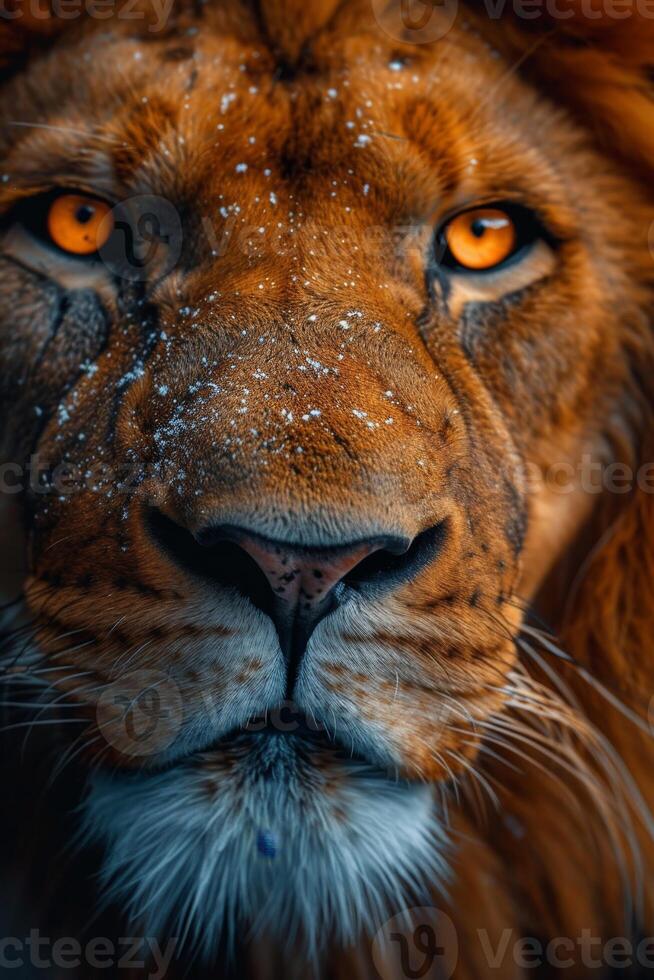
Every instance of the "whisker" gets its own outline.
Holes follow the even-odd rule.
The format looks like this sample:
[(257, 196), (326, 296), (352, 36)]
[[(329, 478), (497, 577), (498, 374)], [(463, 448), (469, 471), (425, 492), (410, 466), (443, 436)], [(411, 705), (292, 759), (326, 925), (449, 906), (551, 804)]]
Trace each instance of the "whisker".
[(523, 627), (523, 631), (536, 638), (546, 650), (558, 657), (574, 665), (576, 672), (604, 699), (648, 736), (652, 738), (652, 731), (648, 722), (627, 705), (584, 667), (579, 663), (573, 660), (553, 642), (539, 631), (529, 627)]

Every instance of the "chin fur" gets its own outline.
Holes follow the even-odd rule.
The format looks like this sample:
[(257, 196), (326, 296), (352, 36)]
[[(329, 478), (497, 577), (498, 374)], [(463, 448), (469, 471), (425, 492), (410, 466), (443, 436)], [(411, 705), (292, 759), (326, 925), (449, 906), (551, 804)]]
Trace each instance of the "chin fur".
[(184, 767), (153, 775), (94, 775), (84, 813), (84, 838), (103, 843), (106, 850), (101, 879), (108, 899), (117, 903), (148, 936), (174, 935), (202, 959), (209, 961), (221, 944), (233, 949), (236, 941), (266, 932), (286, 947), (300, 942), (314, 954), (331, 937), (346, 944), (362, 931), (376, 930), (387, 917), (426, 897), (427, 889), (444, 885), (447, 874), (445, 833), (437, 815), (432, 786), (394, 782), (361, 762), (339, 758), (310, 745), (273, 736), (253, 745), (246, 741), (214, 755), (201, 756)]

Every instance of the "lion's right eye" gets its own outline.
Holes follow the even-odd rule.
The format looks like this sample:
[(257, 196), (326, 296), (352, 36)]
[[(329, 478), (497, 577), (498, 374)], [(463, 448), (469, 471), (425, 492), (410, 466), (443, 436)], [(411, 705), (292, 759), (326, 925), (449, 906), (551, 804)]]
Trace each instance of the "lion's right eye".
[(113, 231), (114, 225), (111, 207), (104, 201), (91, 196), (71, 193), (59, 194), (50, 204), (46, 224), (47, 232), (51, 242), (63, 251), (73, 255), (86, 256), (96, 253), (108, 241)]
[(28, 248), (30, 241), (47, 247), (69, 258), (79, 260), (93, 260), (113, 236), (115, 229), (114, 207), (104, 199), (81, 191), (53, 190), (23, 198), (13, 207), (2, 221), (2, 225), (9, 235), (13, 230), (19, 237), (21, 229), (28, 233), (29, 239), (12, 238), (15, 247)]
[(436, 240), (437, 264), (455, 274), (473, 274), (480, 275), (502, 271), (515, 260), (526, 256), (529, 250), (540, 240), (546, 241), (547, 236), (535, 215), (526, 208), (511, 204), (498, 203), (464, 210), (453, 216), (439, 230)]

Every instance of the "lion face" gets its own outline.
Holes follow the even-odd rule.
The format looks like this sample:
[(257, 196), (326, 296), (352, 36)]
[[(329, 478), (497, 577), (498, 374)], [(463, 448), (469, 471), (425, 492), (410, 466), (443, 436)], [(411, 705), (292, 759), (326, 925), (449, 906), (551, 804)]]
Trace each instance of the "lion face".
[[(256, 918), (274, 881), (278, 897), (265, 914), (282, 929), (307, 906), (348, 935), (390, 887), (444, 870), (437, 788), (472, 763), (483, 726), (506, 703), (520, 611), (588, 515), (589, 497), (532, 478), (554, 464), (575, 465), (583, 453), (602, 456), (626, 387), (628, 328), (637, 311), (628, 257), (635, 232), (623, 204), (632, 191), (613, 175), (570, 122), (517, 78), (476, 33), (455, 27), (435, 45), (403, 44), (386, 36), (366, 5), (354, 5), (316, 36), (296, 71), (285, 73), (242, 9), (230, 3), (174, 37), (140, 36), (128, 25), (86, 30), (31, 65), (5, 88), (3, 133), (2, 356), (11, 458), (34, 453), (49, 478), (29, 492), (30, 602), (39, 624), (35, 654), (53, 668), (48, 680), (89, 722), (83, 751), (94, 771), (86, 825), (108, 843), (106, 878), (137, 914), (154, 894), (164, 895), (162, 919), (187, 916), (210, 943), (215, 934), (195, 922), (204, 899), (230, 923), (241, 913)], [(158, 706), (154, 729), (139, 738), (124, 721), (140, 697)]]

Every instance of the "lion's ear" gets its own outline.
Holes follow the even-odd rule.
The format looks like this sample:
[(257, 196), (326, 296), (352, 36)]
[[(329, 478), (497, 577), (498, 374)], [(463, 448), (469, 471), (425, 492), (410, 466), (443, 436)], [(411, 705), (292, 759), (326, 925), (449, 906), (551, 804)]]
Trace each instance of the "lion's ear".
[(533, 20), (533, 4), (526, 1), (523, 9), (532, 11), (529, 21), (520, 17), (521, 0), (514, 0), (510, 13), (495, 23), (494, 34), (500, 44), (508, 42), (524, 73), (534, 78), (546, 93), (578, 115), (608, 150), (652, 174), (654, 167), (654, 3), (649, 0), (557, 0), (543, 5), (541, 19)]

